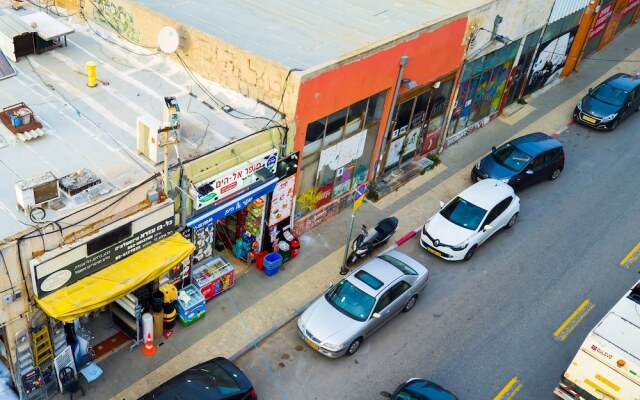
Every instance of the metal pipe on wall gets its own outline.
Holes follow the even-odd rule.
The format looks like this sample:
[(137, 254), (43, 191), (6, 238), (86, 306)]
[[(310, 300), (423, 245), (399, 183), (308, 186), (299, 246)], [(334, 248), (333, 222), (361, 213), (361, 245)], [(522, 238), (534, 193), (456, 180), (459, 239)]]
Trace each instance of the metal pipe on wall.
[(377, 165), (376, 169), (375, 178), (377, 181), (382, 161), (389, 134), (389, 128), (390, 128), (392, 119), (394, 115), (397, 99), (401, 82), (403, 78), (403, 73), (406, 65), (409, 61), (409, 57), (405, 55), (401, 55), (399, 62), (399, 66), (400, 66), (394, 91), (391, 105), (389, 115), (387, 119), (383, 133), (383, 139), (379, 151)]

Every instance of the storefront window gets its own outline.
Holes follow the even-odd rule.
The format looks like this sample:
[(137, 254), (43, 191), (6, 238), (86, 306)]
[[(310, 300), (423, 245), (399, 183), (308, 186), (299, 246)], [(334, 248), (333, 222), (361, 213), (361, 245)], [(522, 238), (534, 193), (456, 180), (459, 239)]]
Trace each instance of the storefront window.
[(342, 195), (367, 179), (386, 93), (382, 92), (374, 96), (357, 102), (341, 110), (308, 125), (302, 163), (302, 174), (296, 206), (298, 217), (324, 205), (333, 199)]

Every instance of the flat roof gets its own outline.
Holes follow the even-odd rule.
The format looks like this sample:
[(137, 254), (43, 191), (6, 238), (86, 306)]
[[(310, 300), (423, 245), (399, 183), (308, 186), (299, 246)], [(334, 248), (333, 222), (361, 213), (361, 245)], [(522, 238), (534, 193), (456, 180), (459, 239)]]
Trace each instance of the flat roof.
[(313, 0), (293, 2), (286, 0), (275, 0), (264, 2), (245, 0), (228, 1), (222, 0), (199, 1), (189, 0), (177, 2), (170, 0), (131, 0), (136, 3), (167, 17), (216, 37), (223, 41), (289, 68), (309, 69), (353, 53), (363, 48), (448, 19), (477, 8), (495, 0), (353, 0), (346, 2), (342, 0)]
[[(12, 236), (34, 225), (29, 216), (17, 208), (15, 182), (32, 179), (50, 172), (57, 178), (88, 168), (112, 191), (135, 185), (162, 168), (162, 164), (154, 164), (136, 151), (136, 117), (147, 114), (162, 120), (165, 96), (176, 96), (181, 112), (181, 139), (178, 146), (181, 159), (187, 160), (209, 152), (233, 141), (247, 137), (264, 127), (276, 111), (199, 76), (197, 83), (182, 66), (173, 62), (166, 55), (147, 50), (113, 37), (112, 33), (92, 22), (88, 24), (77, 16), (64, 18), (53, 17), (74, 31), (68, 38), (68, 46), (20, 58), (13, 65), (17, 72), (15, 76), (0, 80), (0, 112), (6, 107), (23, 102), (33, 111), (35, 118), (42, 123), (45, 134), (23, 142), (0, 123), (0, 239)], [(97, 63), (97, 87), (88, 88), (86, 66), (88, 60)], [(68, 205), (56, 210), (47, 207), (45, 221), (54, 220), (77, 209)], [(34, 6), (22, 2), (26, 10), (16, 12), (9, 8), (0, 10), (0, 14), (26, 15), (38, 9)], [(234, 117), (222, 110), (223, 103), (232, 106)], [(170, 164), (177, 162), (175, 149), (170, 147)]]

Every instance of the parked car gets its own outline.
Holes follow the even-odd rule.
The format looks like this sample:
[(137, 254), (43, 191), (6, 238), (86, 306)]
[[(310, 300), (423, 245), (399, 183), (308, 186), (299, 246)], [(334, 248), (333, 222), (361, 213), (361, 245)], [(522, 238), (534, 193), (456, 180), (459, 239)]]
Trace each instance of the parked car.
[(326, 293), (314, 301), (302, 314), (297, 322), (298, 334), (310, 347), (324, 355), (332, 358), (355, 354), (363, 341), (399, 312), (408, 312), (413, 308), (420, 293), (428, 283), (429, 271), (417, 261), (398, 251), (389, 251), (365, 263), (329, 289)]
[(443, 387), (433, 382), (424, 379), (416, 378), (412, 378), (398, 387), (393, 393), (381, 392), (381, 395), (392, 400), (458, 400), (458, 398), (452, 393)]
[(495, 179), (486, 179), (472, 185), (446, 204), (440, 202), (441, 207), (440, 211), (430, 218), (422, 228), (420, 242), (421, 246), (431, 253), (446, 260), (470, 260), (478, 247), (501, 228), (511, 228), (515, 223), (520, 210), (520, 200), (511, 186)]
[(557, 140), (544, 133), (536, 132), (519, 137), (504, 144), (498, 148), (493, 147), (492, 152), (477, 163), (472, 170), (471, 178), (474, 183), (483, 179), (490, 178), (497, 179), (512, 186), (516, 191), (546, 179), (554, 180), (559, 177), (564, 167), (565, 155), (562, 144)]
[(614, 130), (620, 122), (629, 117), (635, 111), (640, 111), (640, 75), (631, 75), (623, 73), (619, 73), (612, 76), (596, 87), (588, 90), (588, 94), (581, 99), (577, 104), (573, 113), (573, 117), (575, 121), (599, 130)]
[(239, 368), (230, 361), (221, 357), (217, 357), (188, 369), (142, 396), (139, 400), (177, 400), (181, 399), (198, 400), (257, 400), (256, 392), (248, 378)]

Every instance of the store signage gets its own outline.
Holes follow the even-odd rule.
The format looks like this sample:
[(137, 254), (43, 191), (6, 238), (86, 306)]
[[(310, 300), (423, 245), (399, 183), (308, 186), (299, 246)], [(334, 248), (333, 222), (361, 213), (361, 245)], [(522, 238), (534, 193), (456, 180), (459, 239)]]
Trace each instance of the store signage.
[(640, 5), (640, 0), (630, 0), (629, 2), (621, 14), (623, 16), (627, 14), (633, 10), (639, 3)]
[(258, 179), (254, 172), (260, 168), (265, 167), (271, 172), (275, 174), (277, 162), (278, 150), (273, 149), (227, 170), (222, 173), (206, 179), (191, 187), (190, 192), (196, 200), (193, 205), (196, 210), (201, 209), (215, 202), (219, 202), (256, 182)]
[(589, 32), (588, 40), (590, 40), (594, 37), (601, 33), (605, 28), (612, 14), (613, 7), (615, 2), (611, 2), (606, 6), (599, 11), (598, 15), (590, 33)]
[(294, 196), (295, 182), (295, 176), (291, 176), (278, 182), (274, 191), (273, 194), (268, 223), (268, 227), (274, 225), (290, 217), (291, 213)]
[(87, 255), (88, 243), (100, 240), (102, 236), (118, 228), (113, 229), (93, 239), (45, 261), (38, 263), (36, 259), (30, 260), (32, 281), (36, 296), (42, 298), (62, 287), (67, 286), (83, 278), (101, 270), (152, 244), (168, 237), (175, 232), (173, 206), (169, 206), (157, 211), (153, 214), (144, 216), (137, 220), (129, 222), (132, 228), (132, 235), (91, 255)]
[(227, 216), (235, 213), (245, 208), (256, 199), (264, 195), (272, 192), (278, 182), (277, 178), (273, 177), (272, 179), (234, 198), (203, 213), (189, 219), (186, 222), (187, 227), (197, 229), (201, 228), (211, 223)]

